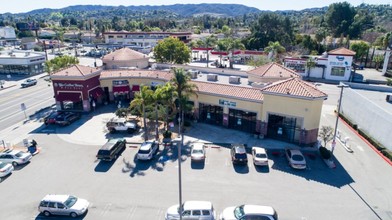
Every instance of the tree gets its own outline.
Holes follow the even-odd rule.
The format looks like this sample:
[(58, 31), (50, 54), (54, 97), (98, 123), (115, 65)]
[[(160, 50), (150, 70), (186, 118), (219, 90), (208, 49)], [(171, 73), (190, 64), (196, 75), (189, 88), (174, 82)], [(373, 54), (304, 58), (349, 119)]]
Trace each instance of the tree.
[(54, 59), (46, 61), (45, 64), (45, 71), (49, 73), (50, 74), (59, 70), (63, 68), (65, 68), (72, 65), (80, 63), (79, 62), (79, 61), (76, 57), (70, 56), (63, 56), (61, 57), (55, 57)]
[(231, 58), (229, 58), (229, 62), (230, 68), (233, 68), (233, 61), (234, 51), (237, 49), (241, 49), (241, 50), (245, 49), (245, 47), (243, 43), (242, 43), (240, 39), (234, 39), (230, 38), (226, 41), (228, 42), (227, 49), (229, 52), (230, 50)]
[(319, 132), (319, 137), (320, 137), (324, 144), (324, 146), (326, 146), (328, 142), (332, 140), (333, 138), (333, 128), (330, 126), (322, 126)]
[(354, 20), (354, 16), (356, 15), (356, 10), (347, 2), (341, 2), (337, 3), (334, 3), (329, 6), (325, 16), (325, 20), (328, 27), (330, 29), (333, 36), (336, 37), (340, 36), (342, 33), (345, 37), (349, 32), (349, 28), (352, 24)]
[(185, 70), (180, 68), (181, 69), (174, 69), (174, 76), (171, 81), (172, 84), (175, 89), (175, 94), (177, 98), (178, 102), (178, 117), (182, 119), (181, 120), (179, 125), (181, 130), (183, 129), (184, 117), (184, 111), (186, 107), (186, 104), (189, 99), (192, 95), (196, 96), (197, 86), (191, 82), (189, 74), (186, 74)]
[(159, 95), (160, 96), (159, 98), (161, 103), (164, 107), (164, 116), (165, 120), (166, 130), (168, 130), (169, 118), (169, 117), (173, 116), (169, 113), (171, 112), (174, 113), (175, 111), (175, 104), (174, 100), (175, 92), (176, 92), (175, 89), (171, 83), (166, 83), (165, 85), (158, 87), (156, 91)]
[(227, 39), (231, 34), (231, 30), (232, 31), (230, 27), (226, 25), (223, 25), (222, 30), (222, 32)]
[(259, 59), (251, 59), (247, 62), (247, 66), (248, 65), (255, 67), (255, 68), (271, 62), (271, 60), (264, 56), (263, 56)]
[(367, 43), (363, 41), (359, 41), (359, 42), (352, 43), (350, 46), (350, 49), (356, 52), (355, 59), (356, 61), (360, 60), (358, 61), (362, 62), (362, 58), (366, 55), (370, 47)]
[(211, 48), (215, 47), (215, 46), (217, 42), (217, 38), (213, 35), (211, 35), (205, 38), (205, 39), (198, 42), (199, 46), (201, 46), (207, 48), (207, 66), (208, 68), (209, 60), (209, 55), (210, 51), (209, 48)]
[(307, 77), (311, 76), (310, 75), (310, 73), (311, 69), (315, 67), (316, 65), (316, 63), (314, 59), (310, 57), (309, 57), (306, 62), (306, 67), (308, 71), (307, 72)]
[(177, 38), (172, 37), (168, 37), (159, 42), (154, 48), (154, 55), (156, 59), (158, 62), (180, 64), (189, 63), (191, 59), (191, 50), (181, 41)]
[(152, 103), (153, 97), (152, 99), (153, 93), (149, 86), (142, 86), (140, 92), (136, 93), (135, 98), (131, 101), (130, 106), (131, 109), (138, 108), (140, 112), (143, 112), (143, 119), (144, 135), (144, 139), (145, 141), (148, 140), (148, 136), (146, 120), (146, 106)]
[(279, 54), (285, 52), (285, 48), (283, 46), (282, 47), (278, 41), (274, 42), (269, 42), (268, 45), (265, 49), (266, 52), (271, 54), (271, 59), (276, 62), (277, 61), (279, 60)]
[(375, 62), (375, 67), (378, 72), (380, 65), (384, 60), (384, 55), (378, 54), (379, 55), (375, 55), (373, 58), (373, 62)]
[[(220, 51), (221, 52), (227, 52), (228, 50), (228, 45), (229, 47), (227, 40), (228, 39), (222, 39), (218, 41), (216, 46), (216, 50)], [(219, 55), (220, 59), (220, 66), (222, 66), (222, 55)]]

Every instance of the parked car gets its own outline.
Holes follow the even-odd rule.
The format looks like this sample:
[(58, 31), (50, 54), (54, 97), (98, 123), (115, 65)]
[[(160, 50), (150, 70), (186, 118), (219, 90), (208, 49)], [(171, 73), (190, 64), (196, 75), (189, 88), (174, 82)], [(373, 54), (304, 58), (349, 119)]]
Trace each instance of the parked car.
[(142, 144), (137, 154), (137, 159), (140, 160), (151, 160), (155, 154), (159, 151), (159, 144), (154, 140), (152, 141), (147, 141), (143, 143)]
[(65, 113), (61, 112), (54, 111), (52, 112), (44, 118), (44, 121), (45, 125), (54, 124), (56, 124), (56, 118)]
[(306, 161), (303, 155), (300, 150), (286, 148), (285, 151), (286, 157), (288, 161), (290, 166), (295, 169), (306, 169)]
[[(182, 204), (182, 219), (187, 220), (185, 219), (200, 220), (215, 220), (216, 215), (215, 212), (214, 208), (211, 202), (207, 201), (187, 201)], [(165, 220), (176, 220), (180, 219), (179, 208), (179, 204), (169, 207), (165, 215)]]
[(84, 214), (87, 210), (89, 206), (89, 202), (87, 200), (75, 197), (76, 196), (66, 195), (46, 195), (41, 201), (38, 207), (38, 211), (48, 217), (48, 216), (53, 215), (62, 215), (69, 216), (75, 218), (79, 216)]
[(126, 146), (126, 140), (121, 138), (119, 139), (109, 139), (107, 143), (102, 146), (99, 150), (96, 156), (97, 158), (98, 159), (106, 161), (112, 161), (112, 160), (117, 158), (122, 151), (125, 150)]
[(3, 162), (0, 162), (0, 177), (4, 177), (10, 174), (11, 174), (14, 169), (14, 166), (11, 164)]
[(125, 131), (129, 133), (132, 133), (136, 131), (137, 129), (137, 124), (132, 122), (126, 121), (126, 119), (124, 118), (118, 118), (116, 117), (109, 120), (106, 125), (108, 130), (112, 133), (119, 131)]
[(268, 166), (268, 157), (265, 149), (261, 147), (252, 147), (252, 153), (253, 161), (254, 165), (259, 166)]
[(68, 113), (61, 114), (56, 117), (56, 119), (55, 123), (61, 126), (65, 126), (69, 125), (80, 118), (81, 117), (79, 113), (68, 112)]
[(16, 150), (9, 149), (0, 153), (0, 162), (9, 163), (13, 165), (13, 166), (17, 166), (23, 164), (24, 164), (30, 161), (32, 157), (33, 156), (29, 153), (24, 152)]
[(247, 164), (248, 160), (247, 157), (246, 149), (244, 145), (242, 144), (232, 144), (231, 149), (231, 158), (233, 163), (236, 164)]
[(24, 88), (32, 86), (37, 84), (37, 80), (35, 79), (26, 79), (25, 81), (21, 83), (21, 87)]
[(206, 156), (205, 145), (202, 143), (196, 143), (192, 145), (191, 152), (191, 161), (198, 162), (203, 162), (205, 160)]
[(221, 220), (246, 220), (250, 219), (259, 220), (278, 220), (278, 215), (274, 208), (273, 208), (269, 206), (251, 205), (239, 205), (241, 206), (236, 206), (225, 208), (218, 218)]

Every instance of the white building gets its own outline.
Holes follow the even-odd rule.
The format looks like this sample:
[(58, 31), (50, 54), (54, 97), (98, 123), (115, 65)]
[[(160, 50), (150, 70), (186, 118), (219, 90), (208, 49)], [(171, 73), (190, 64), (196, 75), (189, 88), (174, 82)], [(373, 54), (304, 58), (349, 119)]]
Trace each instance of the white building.
[[(289, 68), (295, 71), (302, 76), (306, 78), (317, 78), (330, 80), (343, 81), (350, 81), (353, 58), (355, 56), (355, 52), (351, 50), (344, 48), (338, 48), (322, 55), (318, 57), (300, 58), (284, 58), (284, 65)], [(314, 60), (316, 65), (312, 68), (308, 69), (306, 66), (307, 61), (309, 58)]]
[(12, 50), (7, 51), (0, 51), (0, 74), (17, 74), (30, 75), (42, 73), (44, 72), (44, 64), (46, 60), (45, 55), (43, 54), (28, 51)]
[(16, 38), (15, 29), (12, 27), (7, 26), (5, 27), (0, 27), (0, 39), (11, 40), (16, 40)]

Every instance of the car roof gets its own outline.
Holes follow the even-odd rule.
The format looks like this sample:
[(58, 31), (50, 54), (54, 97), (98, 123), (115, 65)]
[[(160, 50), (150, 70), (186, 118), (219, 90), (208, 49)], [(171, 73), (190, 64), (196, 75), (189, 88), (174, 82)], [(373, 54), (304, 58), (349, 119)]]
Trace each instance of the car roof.
[(67, 200), (69, 196), (70, 195), (61, 195), (49, 194), (45, 196), (42, 200), (47, 201), (59, 202), (63, 202)]
[(120, 138), (118, 139), (109, 139), (108, 142), (103, 145), (100, 150), (109, 150), (115, 146), (118, 141), (122, 141), (124, 140)]
[(121, 118), (115, 117), (111, 119), (110, 118), (110, 122), (126, 122), (126, 119), (125, 118)]
[(266, 154), (266, 150), (265, 149), (261, 147), (255, 147), (257, 146), (253, 147), (252, 146), (252, 150), (255, 150), (256, 153), (265, 154)]
[(185, 201), (183, 207), (185, 210), (189, 210), (200, 209), (200, 210), (205, 209), (209, 210), (212, 209), (212, 203), (208, 201)]
[(192, 145), (192, 149), (200, 149), (200, 150), (204, 149), (204, 143), (195, 143)]
[(150, 149), (154, 141), (146, 141), (144, 142), (143, 142), (140, 148), (142, 150), (146, 150)]
[(9, 149), (8, 149), (0, 153), (0, 155), (3, 154), (7, 154), (14, 155), (22, 151), (17, 150)]
[(270, 206), (251, 205), (250, 205), (245, 205), (244, 204), (243, 209), (246, 215), (251, 214), (262, 214), (273, 215), (275, 214), (275, 210)]
[(235, 144), (235, 145), (233, 144), (232, 146), (235, 150), (236, 153), (246, 153), (246, 150), (244, 145), (242, 144)]

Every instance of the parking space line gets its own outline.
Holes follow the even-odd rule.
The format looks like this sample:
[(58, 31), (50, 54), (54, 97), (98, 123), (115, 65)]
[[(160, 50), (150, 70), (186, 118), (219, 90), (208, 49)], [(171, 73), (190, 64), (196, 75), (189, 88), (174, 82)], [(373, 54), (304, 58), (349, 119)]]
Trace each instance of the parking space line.
[(358, 145), (355, 146), (361, 151), (364, 152), (364, 150), (362, 146)]
[(133, 217), (137, 208), (137, 206), (131, 206), (129, 213), (128, 211), (127, 219), (133, 219)]
[(105, 216), (108, 212), (110, 209), (112, 205), (113, 204), (109, 203), (105, 205), (101, 213), (101, 216)]
[(164, 219), (164, 212), (162, 208), (159, 208), (157, 212), (157, 219)]

